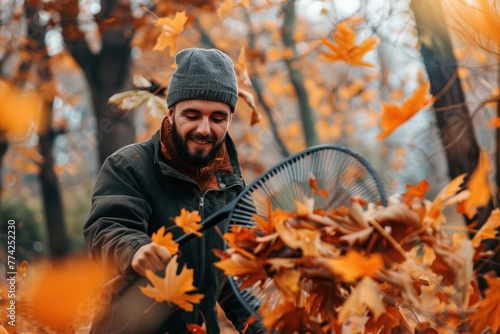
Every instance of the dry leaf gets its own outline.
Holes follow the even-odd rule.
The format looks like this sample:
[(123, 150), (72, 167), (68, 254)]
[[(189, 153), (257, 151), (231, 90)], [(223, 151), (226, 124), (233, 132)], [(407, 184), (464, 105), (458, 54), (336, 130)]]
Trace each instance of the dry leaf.
[(46, 129), (42, 126), (46, 123), (42, 118), (43, 115), (42, 110), (43, 98), (41, 94), (36, 91), (23, 90), (16, 87), (7, 82), (0, 81), (0, 133), (5, 132), (8, 136), (18, 138), (25, 138), (34, 130), (41, 132)]
[(199, 211), (195, 210), (191, 212), (183, 208), (180, 215), (174, 218), (174, 221), (176, 225), (182, 228), (185, 233), (192, 233), (200, 238), (203, 235), (198, 231), (203, 227), (199, 223), (201, 222), (201, 218), (199, 214)]
[(376, 277), (377, 272), (382, 269), (383, 269), (384, 265), (382, 258), (380, 254), (371, 254), (369, 258), (354, 250), (350, 250), (345, 256), (341, 256), (334, 258), (317, 258), (315, 262), (319, 265), (328, 270), (342, 281), (351, 283), (363, 277)]
[(345, 321), (351, 314), (364, 315), (367, 308), (373, 313), (375, 321), (380, 315), (385, 314), (386, 309), (382, 300), (382, 294), (374, 281), (369, 277), (364, 277), (358, 285), (357, 285), (344, 303), (338, 315), (338, 321), (341, 323)]
[(251, 119), (250, 126), (252, 126), (258, 123), (262, 120), (262, 115), (258, 112), (256, 104), (253, 95), (249, 92), (240, 88), (238, 90), (238, 96), (243, 98), (252, 109), (252, 114)]
[(489, 328), (492, 333), (497, 333), (500, 329), (500, 298), (498, 298), (500, 291), (500, 278), (490, 274), (486, 279), (489, 286), (485, 292), (485, 298), (480, 303), (476, 312), (471, 313), (469, 319), (474, 329), (474, 333), (484, 333), (485, 330)]
[(499, 232), (497, 227), (500, 227), (500, 209), (497, 208), (492, 211), (488, 219), (474, 236), (472, 242), (474, 247), (478, 247), (481, 241), (488, 239), (494, 239)]
[(165, 302), (174, 304), (186, 311), (191, 312), (194, 308), (193, 304), (199, 304), (205, 295), (198, 293), (193, 293), (196, 289), (193, 285), (193, 281), (194, 269), (190, 269), (186, 267), (182, 268), (180, 273), (177, 275), (178, 270), (177, 255), (175, 255), (168, 263), (165, 270), (165, 277), (160, 277), (156, 275), (150, 270), (146, 270), (146, 276), (152, 284), (145, 287), (139, 287), (142, 293), (158, 302)]
[(158, 232), (153, 233), (151, 238), (153, 242), (159, 245), (164, 247), (168, 250), (170, 254), (176, 254), (178, 251), (179, 244), (178, 243), (174, 241), (172, 233), (167, 232), (165, 226), (161, 226), (157, 231)]
[(460, 203), (457, 207), (457, 212), (464, 214), (471, 220), (476, 214), (478, 208), (486, 206), (491, 198), (491, 192), (489, 184), (489, 175), (491, 171), (491, 162), (486, 152), (482, 149), (480, 153), (478, 163), (470, 179), (467, 184), (467, 188), (470, 192), (470, 197)]
[(156, 19), (155, 26), (161, 27), (162, 31), (160, 35), (157, 39), (155, 46), (154, 45), (153, 50), (158, 51), (163, 51), (165, 48), (170, 47), (170, 51), (169, 53), (170, 57), (174, 56), (176, 52), (176, 42), (179, 34), (184, 30), (184, 26), (187, 21), (186, 11), (176, 13), (173, 19), (166, 17)]
[(377, 43), (376, 38), (370, 37), (357, 46), (356, 41), (356, 34), (346, 23), (340, 23), (337, 27), (337, 31), (332, 36), (336, 43), (331, 42), (329, 39), (320, 37), (321, 42), (328, 47), (332, 53), (321, 51), (318, 53), (322, 58), (332, 62), (339, 61), (344, 61), (353, 65), (360, 66), (373, 67), (374, 65), (363, 61), (363, 57), (370, 51), (374, 49)]
[(245, 52), (245, 48), (241, 46), (240, 54), (238, 58), (238, 60), (239, 78), (242, 83), (247, 86), (252, 86), (252, 83), (249, 76), (246, 61)]
[(380, 123), (382, 131), (375, 139), (383, 139), (390, 135), (392, 132), (412, 117), (419, 111), (429, 105), (432, 101), (428, 94), (429, 82), (425, 82), (414, 91), (412, 95), (405, 100), (402, 105), (398, 105), (382, 102), (382, 111)]
[(46, 325), (55, 330), (65, 332), (71, 324), (73, 324), (81, 312), (82, 307), (91, 300), (97, 297), (101, 284), (109, 277), (108, 273), (89, 259), (77, 257), (73, 257), (62, 260), (56, 261), (49, 264), (36, 264), (32, 266), (31, 270), (36, 272), (36, 277), (30, 278), (30, 288), (32, 289), (30, 306), (32, 306), (35, 319), (41, 323)]

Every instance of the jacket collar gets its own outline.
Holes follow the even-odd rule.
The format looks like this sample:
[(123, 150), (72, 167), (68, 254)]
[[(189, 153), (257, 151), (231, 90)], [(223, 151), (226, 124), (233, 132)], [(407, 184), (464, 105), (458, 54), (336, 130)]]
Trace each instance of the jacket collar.
[[(220, 173), (216, 173), (216, 178), (220, 189), (230, 188), (235, 186), (238, 187), (243, 188), (245, 185), (242, 175), (238, 156), (235, 145), (231, 137), (227, 133), (226, 138), (226, 147), (229, 157), (231, 165), (233, 169), (233, 173), (229, 175)], [(183, 174), (168, 164), (162, 153), (160, 144), (160, 132), (159, 130), (150, 138), (150, 143), (154, 149), (154, 163), (159, 165), (161, 172), (166, 175), (195, 183), (195, 181), (189, 177)]]

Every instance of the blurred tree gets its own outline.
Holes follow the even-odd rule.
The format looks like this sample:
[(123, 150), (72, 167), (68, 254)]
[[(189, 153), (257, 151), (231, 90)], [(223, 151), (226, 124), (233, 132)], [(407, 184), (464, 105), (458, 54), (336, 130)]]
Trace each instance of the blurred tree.
[[(80, 66), (85, 75), (92, 93), (94, 112), (96, 118), (99, 159), (100, 165), (112, 153), (118, 149), (135, 141), (135, 126), (133, 122), (133, 112), (122, 113), (112, 105), (107, 104), (108, 98), (114, 94), (130, 88), (131, 47), (130, 42), (133, 36), (135, 19), (132, 15), (130, 4), (114, 0), (101, 1), (101, 9), (95, 18), (98, 30), (93, 33), (97, 36), (89, 37), (80, 24), (80, 4), (78, 0), (70, 0), (57, 8), (61, 18), (61, 25), (64, 42), (68, 50)], [(92, 51), (89, 43), (97, 44)], [(89, 42), (93, 37), (98, 39)]]

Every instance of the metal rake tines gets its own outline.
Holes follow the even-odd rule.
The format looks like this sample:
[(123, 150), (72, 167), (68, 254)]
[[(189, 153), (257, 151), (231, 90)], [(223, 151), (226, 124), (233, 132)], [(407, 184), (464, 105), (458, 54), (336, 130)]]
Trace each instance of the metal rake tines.
[[(279, 209), (290, 213), (297, 210), (296, 201), (303, 201), (308, 198), (314, 198), (315, 208), (334, 209), (343, 206), (350, 206), (353, 197), (360, 196), (369, 203), (387, 204), (383, 185), (373, 167), (360, 156), (343, 147), (325, 145), (310, 148), (286, 159), (268, 171), (251, 184), (238, 199), (230, 214), (231, 224), (248, 227), (256, 225), (254, 214), (266, 220), (270, 215), (269, 210)], [(229, 277), (236, 294), (247, 310), (260, 319), (257, 308), (263, 302), (272, 303), (277, 294), (271, 292), (274, 285), (271, 278), (243, 291), (238, 288), (241, 284), (242, 277)], [(311, 177), (315, 178), (316, 188), (312, 190), (311, 183)], [(271, 256), (281, 257), (278, 253)]]

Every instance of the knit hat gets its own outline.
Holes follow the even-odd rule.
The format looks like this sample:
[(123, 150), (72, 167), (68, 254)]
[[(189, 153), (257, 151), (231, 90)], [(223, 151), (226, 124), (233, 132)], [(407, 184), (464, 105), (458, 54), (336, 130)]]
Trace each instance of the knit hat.
[(169, 108), (181, 101), (194, 99), (216, 101), (226, 103), (231, 107), (231, 111), (234, 112), (238, 98), (238, 88), (233, 64), (230, 58), (222, 52), (216, 49), (209, 49), (191, 48), (180, 51), (175, 57), (176, 69), (173, 73), (168, 87), (167, 100), (167, 107)]

